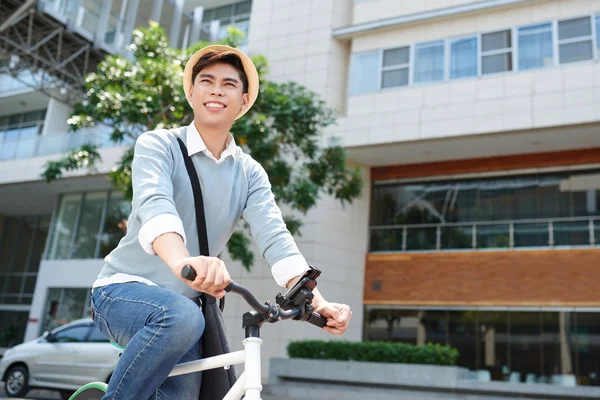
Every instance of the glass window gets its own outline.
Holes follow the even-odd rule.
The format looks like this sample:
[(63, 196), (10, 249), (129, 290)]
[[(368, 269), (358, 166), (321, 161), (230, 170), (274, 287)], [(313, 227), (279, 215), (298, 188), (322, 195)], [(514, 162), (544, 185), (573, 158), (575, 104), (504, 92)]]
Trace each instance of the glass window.
[(510, 30), (503, 30), (505, 31), (494, 32), (481, 35), (482, 41), (482, 74), (487, 74), (503, 72), (512, 70), (512, 35)]
[(554, 64), (553, 57), (553, 50), (552, 27), (551, 23), (542, 24), (519, 28), (518, 31), (518, 44), (519, 48), (518, 55), (518, 60), (519, 70), (526, 70), (550, 66)]
[(596, 39), (596, 46), (598, 50), (597, 53), (598, 54), (600, 55), (600, 15), (597, 15), (595, 18)]
[(235, 4), (235, 14), (239, 15), (242, 14), (250, 14), (251, 10), (252, 1), (246, 1), (239, 3)]
[(448, 343), (459, 351), (459, 365), (473, 370), (478, 369), (478, 352), (476, 347), (477, 337), (477, 322), (478, 312), (469, 310), (465, 311), (448, 311)]
[(103, 334), (100, 331), (95, 324), (91, 326), (91, 331), (89, 337), (87, 341), (92, 342), (99, 343), (103, 343), (110, 342), (109, 338), (108, 338)]
[(381, 309), (375, 308), (373, 309), (368, 309), (365, 318), (365, 340), (370, 341), (390, 341), (416, 344), (417, 340), (417, 333), (419, 322), (418, 312), (413, 310)]
[(504, 311), (483, 311), (478, 313), (478, 336), (479, 344), (475, 347), (478, 353), (476, 358), (479, 364), (479, 369), (485, 369), (490, 371), (490, 379), (498, 381), (503, 381), (507, 378), (506, 373), (506, 367), (509, 363), (508, 322), (508, 312)]
[(409, 46), (400, 48), (387, 50), (383, 51), (382, 81), (381, 88), (385, 88), (401, 86), (407, 86), (409, 82), (410, 52)]
[(79, 194), (72, 194), (63, 196), (53, 229), (48, 254), (48, 259), (92, 258), (105, 256), (116, 247), (118, 243), (125, 233), (124, 222), (128, 217), (131, 210), (130, 201), (123, 200), (121, 192), (111, 192), (107, 205), (107, 192), (94, 192), (83, 195)]
[(69, 194), (62, 197), (57, 217), (54, 226), (52, 238), (48, 259), (66, 259), (70, 258), (71, 252), (71, 244), (79, 210), (81, 205), (82, 194)]
[[(527, 247), (546, 247), (551, 244), (550, 229), (552, 229), (553, 245), (569, 245), (588, 246), (590, 241), (588, 216), (600, 216), (600, 207), (595, 204), (600, 190), (592, 188), (597, 183), (592, 183), (589, 189), (571, 190), (569, 182), (589, 176), (594, 177), (599, 171), (592, 171), (473, 180), (398, 184), (375, 183), (372, 193), (370, 251), (403, 251), (449, 249)], [(572, 221), (557, 221), (556, 218), (580, 218)], [(588, 182), (596, 182), (590, 177)], [(596, 225), (600, 230), (600, 221)]]
[(228, 5), (226, 6), (222, 6), (218, 8), (216, 8), (215, 13), (215, 19), (222, 19), (230, 17), (233, 13), (233, 7), (232, 5)]
[(28, 322), (29, 312), (27, 311), (13, 311), (3, 310), (0, 314), (0, 347), (10, 347), (23, 342), (23, 340)]
[(88, 308), (90, 292), (90, 288), (49, 288), (46, 302), (45, 311), (43, 318), (43, 322), (41, 326), (41, 331), (51, 330), (73, 321), (89, 316), (88, 312)]
[(89, 258), (94, 258), (100, 225), (103, 213), (104, 206), (107, 196), (107, 192), (97, 192), (95, 193), (87, 193), (84, 197), (79, 226), (77, 232), (75, 244), (72, 253), (71, 258), (78, 258), (82, 259)]
[(361, 53), (352, 55), (350, 91), (351, 95), (357, 95), (375, 92), (379, 89), (378, 77), (379, 71), (380, 53), (378, 52)]
[[(8, 262), (11, 260), (13, 251), (17, 244), (20, 226), (21, 226), (21, 221), (15, 217), (6, 217), (3, 226), (2, 240), (0, 242), (0, 273), (10, 273), (12, 269), (12, 263)], [(3, 281), (0, 288), (4, 285)]]
[(559, 63), (566, 63), (593, 59), (593, 44), (591, 20), (590, 17), (586, 17), (560, 21), (558, 23), (559, 57)]
[(90, 331), (90, 325), (88, 324), (66, 328), (59, 331), (55, 333), (56, 341), (63, 343), (85, 342), (88, 335)]
[(476, 76), (478, 73), (478, 42), (477, 37), (471, 37), (469, 38), (458, 39), (450, 41), (450, 79), (455, 79)]
[(110, 198), (108, 205), (102, 233), (100, 240), (100, 252), (99, 257), (104, 257), (110, 253), (117, 246), (119, 242), (124, 236), (126, 232), (125, 223), (131, 211), (131, 202), (123, 199), (123, 196), (121, 192), (112, 192)]
[(444, 41), (437, 41), (435, 42), (423, 43), (415, 45), (414, 79), (414, 83), (422, 83), (434, 81), (440, 81), (444, 79)]

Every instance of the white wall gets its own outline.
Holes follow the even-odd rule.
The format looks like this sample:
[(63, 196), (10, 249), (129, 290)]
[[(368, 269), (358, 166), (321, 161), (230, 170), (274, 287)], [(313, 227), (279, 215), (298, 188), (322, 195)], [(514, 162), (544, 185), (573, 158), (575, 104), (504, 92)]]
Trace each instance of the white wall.
[[(19, 159), (0, 161), (0, 185), (12, 183), (18, 183), (36, 181), (41, 180), (40, 174), (42, 173), (44, 165), (47, 161), (59, 159), (64, 155), (60, 153), (53, 155), (41, 157)], [(111, 148), (103, 148), (99, 149), (102, 160), (96, 167), (97, 174), (105, 174), (111, 171), (123, 154), (123, 147), (113, 147)], [(84, 176), (90, 173), (85, 167), (76, 171), (67, 172), (64, 176), (67, 177)]]
[(52, 135), (59, 135), (67, 133), (70, 126), (66, 123), (72, 112), (72, 107), (55, 99), (51, 98), (49, 100), (46, 116), (42, 133), (43, 136)]
[[(356, 146), (424, 140), (513, 131), (519, 131), (556, 126), (565, 126), (600, 121), (600, 61), (592, 61), (554, 66), (531, 71), (515, 71), (493, 75), (388, 89), (375, 93), (349, 97), (346, 118), (341, 118), (338, 125), (328, 130), (330, 134), (342, 137), (345, 146)], [(548, 0), (455, 18), (449, 18), (358, 36), (352, 40), (352, 52), (399, 47), (415, 43), (461, 35), (485, 32), (560, 19), (587, 15), (600, 10), (600, 2), (583, 0)], [(361, 2), (357, 7), (373, 7), (382, 1)], [(428, 4), (433, 2), (413, 2)]]
[(307, 87), (320, 95), (333, 107), (342, 111), (345, 103), (345, 90), (347, 83), (347, 71), (349, 63), (349, 49), (347, 43), (335, 41), (332, 37), (332, 28), (350, 24), (352, 2), (344, 0), (253, 0), (248, 43), (249, 53), (260, 53), (266, 55), (272, 65), (269, 79), (278, 82), (292, 80)]
[(388, 18), (402, 16), (456, 6), (475, 2), (477, 0), (421, 0), (417, 1), (413, 0), (368, 0), (356, 4), (354, 11), (353, 23), (356, 24)]
[(345, 146), (357, 146), (463, 136), (579, 124), (600, 121), (600, 62), (591, 62), (585, 64), (548, 68), (530, 72), (519, 72), (479, 78), (394, 89), (379, 93), (349, 97), (347, 117), (338, 119), (338, 125), (327, 130), (330, 134), (341, 137)]

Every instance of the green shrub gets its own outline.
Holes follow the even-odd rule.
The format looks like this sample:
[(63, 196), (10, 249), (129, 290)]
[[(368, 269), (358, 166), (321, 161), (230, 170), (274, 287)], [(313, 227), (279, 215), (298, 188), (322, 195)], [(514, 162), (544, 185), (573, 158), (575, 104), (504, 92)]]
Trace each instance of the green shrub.
[(449, 346), (429, 343), (423, 346), (419, 346), (403, 343), (379, 342), (313, 341), (295, 341), (288, 344), (288, 355), (292, 358), (327, 359), (349, 361), (361, 361), (395, 363), (446, 365), (456, 365), (459, 355), (458, 350)]

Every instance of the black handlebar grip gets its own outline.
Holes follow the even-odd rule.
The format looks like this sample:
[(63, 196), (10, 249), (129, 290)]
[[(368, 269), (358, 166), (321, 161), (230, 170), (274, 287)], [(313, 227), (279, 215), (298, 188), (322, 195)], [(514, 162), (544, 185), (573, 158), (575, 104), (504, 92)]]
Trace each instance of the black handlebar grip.
[(312, 312), (310, 316), (308, 317), (307, 322), (308, 322), (318, 327), (322, 328), (327, 325), (327, 318), (326, 318), (315, 312)]
[(186, 265), (182, 268), (181, 275), (184, 279), (186, 279), (192, 281), (194, 281), (197, 275), (195, 270), (190, 265)]
[(227, 292), (230, 292), (234, 286), (234, 282), (233, 281), (229, 281), (231, 282), (223, 289)]

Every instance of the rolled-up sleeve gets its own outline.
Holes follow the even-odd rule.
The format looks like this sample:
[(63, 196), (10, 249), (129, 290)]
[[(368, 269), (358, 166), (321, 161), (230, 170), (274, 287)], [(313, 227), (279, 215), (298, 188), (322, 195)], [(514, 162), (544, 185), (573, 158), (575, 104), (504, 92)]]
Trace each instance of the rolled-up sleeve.
[(288, 230), (283, 220), (281, 212), (275, 201), (267, 174), (260, 164), (252, 160), (250, 171), (248, 176), (249, 184), (248, 196), (242, 216), (248, 223), (257, 245), (266, 261), (271, 267), (271, 272), (277, 284), (283, 287), (293, 278), (304, 273), (308, 268), (307, 262), (299, 251), (294, 239)]
[(137, 212), (141, 227), (138, 235), (138, 239), (143, 249), (149, 254), (155, 254), (152, 245), (155, 239), (165, 233), (173, 232), (179, 234), (185, 242), (186, 238), (182, 222), (176, 209), (173, 197), (173, 187), (171, 178), (174, 164), (171, 142), (166, 138), (161, 137), (159, 133), (153, 131), (145, 133), (138, 138), (134, 151), (134, 158), (132, 164), (132, 177), (133, 197), (132, 206)]

